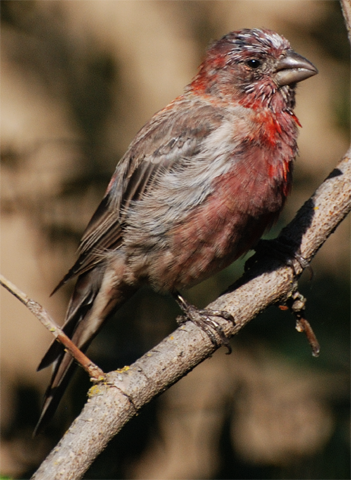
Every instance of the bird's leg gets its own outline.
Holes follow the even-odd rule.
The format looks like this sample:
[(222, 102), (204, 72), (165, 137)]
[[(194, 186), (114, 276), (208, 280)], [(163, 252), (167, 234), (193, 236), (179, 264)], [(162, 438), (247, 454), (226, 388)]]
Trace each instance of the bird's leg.
[(179, 306), (184, 313), (184, 316), (178, 316), (176, 321), (180, 324), (184, 323), (186, 320), (190, 320), (202, 329), (208, 336), (213, 344), (217, 347), (220, 345), (216, 337), (216, 333), (220, 338), (221, 344), (227, 347), (228, 351), (227, 353), (230, 354), (232, 350), (228, 339), (223, 331), (222, 327), (211, 317), (220, 317), (232, 322), (234, 324), (235, 322), (233, 316), (229, 313), (225, 311), (205, 309), (199, 309), (194, 306), (185, 300), (183, 296), (177, 291), (174, 296)]
[(297, 252), (295, 247), (289, 240), (284, 237), (278, 237), (280, 238), (269, 240), (260, 240), (254, 248), (256, 254), (249, 258), (245, 265), (245, 271), (249, 270), (258, 259), (262, 255), (267, 254), (276, 258), (280, 260), (290, 266), (294, 269), (293, 261), (296, 260), (299, 264), (303, 270), (308, 269), (312, 280), (313, 276), (313, 271), (311, 266), (309, 262), (301, 255)]

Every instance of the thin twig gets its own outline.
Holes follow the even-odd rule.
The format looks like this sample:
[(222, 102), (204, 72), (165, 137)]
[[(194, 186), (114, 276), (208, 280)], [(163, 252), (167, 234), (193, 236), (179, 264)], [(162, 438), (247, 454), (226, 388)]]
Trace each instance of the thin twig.
[(10, 281), (0, 274), (0, 284), (24, 304), (54, 336), (56, 340), (60, 342), (89, 375), (92, 381), (97, 382), (105, 379), (105, 373), (96, 365), (76, 346), (56, 323), (42, 306), (37, 302), (30, 298)]
[(320, 351), (320, 346), (316, 336), (310, 324), (305, 317), (305, 308), (306, 300), (304, 296), (297, 291), (296, 290), (287, 303), (289, 308), (292, 312), (295, 317), (296, 321), (296, 330), (299, 332), (304, 332), (311, 347), (313, 356), (318, 358)]

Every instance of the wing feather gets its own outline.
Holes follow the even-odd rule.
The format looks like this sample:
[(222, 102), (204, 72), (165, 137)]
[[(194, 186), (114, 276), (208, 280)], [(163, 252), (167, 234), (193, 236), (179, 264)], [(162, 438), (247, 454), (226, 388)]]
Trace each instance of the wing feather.
[[(185, 97), (176, 98), (177, 108), (172, 109), (168, 107), (154, 116), (139, 132), (118, 164), (103, 199), (95, 212), (84, 233), (78, 250), (79, 258), (56, 288), (53, 293), (71, 278), (89, 270), (101, 261), (103, 252), (118, 249), (123, 241), (123, 224), (130, 204), (143, 196), (157, 179), (159, 175), (163, 174), (181, 162), (188, 161), (200, 151), (201, 144), (211, 132), (219, 126), (223, 120), (223, 115), (212, 105), (199, 100), (200, 105), (190, 105)], [(193, 106), (196, 113), (189, 123), (190, 110)], [(211, 118), (210, 122), (206, 122), (205, 118)]]

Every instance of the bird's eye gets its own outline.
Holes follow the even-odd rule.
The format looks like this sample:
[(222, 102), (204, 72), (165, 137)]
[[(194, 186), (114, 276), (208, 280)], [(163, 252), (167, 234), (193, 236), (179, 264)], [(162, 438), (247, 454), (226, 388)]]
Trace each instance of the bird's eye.
[(247, 60), (246, 63), (249, 67), (254, 69), (258, 68), (261, 64), (261, 61), (256, 59), (249, 59), (251, 60)]

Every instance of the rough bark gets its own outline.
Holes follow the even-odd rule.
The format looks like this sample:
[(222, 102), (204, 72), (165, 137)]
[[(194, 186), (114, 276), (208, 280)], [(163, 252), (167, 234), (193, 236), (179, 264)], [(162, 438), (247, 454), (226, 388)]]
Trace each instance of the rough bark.
[[(205, 333), (193, 324), (187, 322), (128, 368), (107, 374), (107, 380), (91, 388), (90, 397), (83, 410), (59, 443), (49, 455), (32, 478), (37, 480), (80, 479), (93, 461), (120, 430), (141, 408), (153, 398), (164, 391), (213, 353), (216, 348)], [(280, 234), (290, 240), (306, 260), (310, 261), (327, 239), (351, 210), (351, 149), (309, 200), (304, 204), (290, 224)], [(268, 256), (257, 262), (230, 290), (208, 306), (208, 308), (228, 311), (235, 319), (235, 325), (225, 320), (219, 320), (226, 335), (234, 335), (247, 323), (270, 305), (287, 300), (295, 292), (297, 279), (303, 270), (300, 264), (295, 260), (293, 266), (283, 265), (281, 261)]]

